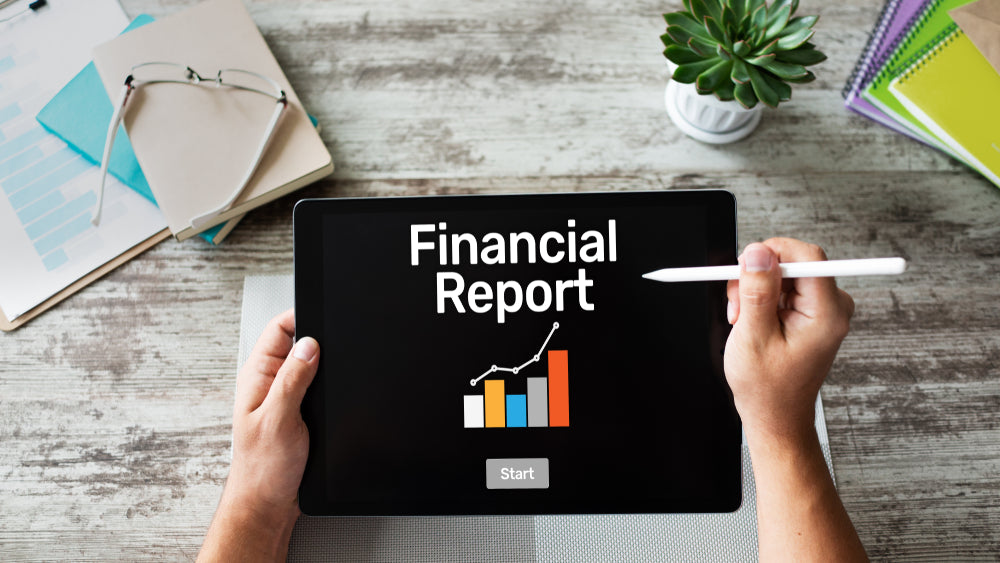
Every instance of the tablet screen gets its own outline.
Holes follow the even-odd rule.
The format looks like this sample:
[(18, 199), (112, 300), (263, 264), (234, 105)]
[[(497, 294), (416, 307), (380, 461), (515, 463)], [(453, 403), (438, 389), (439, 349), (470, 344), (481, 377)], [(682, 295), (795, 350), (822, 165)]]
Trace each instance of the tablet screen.
[(306, 514), (363, 515), (719, 512), (735, 510), (740, 504), (740, 426), (722, 368), (722, 352), (727, 334), (724, 282), (668, 284), (643, 279), (642, 274), (659, 268), (735, 264), (735, 202), (727, 191), (315, 200), (300, 202), (294, 214), (297, 334), (315, 336), (321, 344), (320, 369), (302, 407), (312, 443), (299, 503)]

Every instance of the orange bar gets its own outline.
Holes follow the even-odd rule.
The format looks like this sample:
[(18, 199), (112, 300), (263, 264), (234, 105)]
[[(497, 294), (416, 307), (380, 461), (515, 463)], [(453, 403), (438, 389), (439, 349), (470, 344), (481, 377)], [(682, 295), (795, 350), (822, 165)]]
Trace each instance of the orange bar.
[(548, 387), (550, 427), (569, 427), (568, 372), (568, 350), (549, 350), (548, 355)]
[(505, 388), (503, 380), (486, 380), (484, 393), (485, 395), (485, 427), (506, 427), (505, 412)]

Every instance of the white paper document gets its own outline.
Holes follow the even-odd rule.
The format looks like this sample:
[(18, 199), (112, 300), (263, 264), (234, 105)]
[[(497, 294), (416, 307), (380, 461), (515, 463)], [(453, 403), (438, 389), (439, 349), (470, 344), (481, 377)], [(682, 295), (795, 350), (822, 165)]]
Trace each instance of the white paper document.
[[(91, 48), (120, 34), (129, 21), (116, 0), (49, 0), (48, 5), (36, 12), (28, 12), (0, 25), (0, 308), (12, 321), (85, 275), (167, 227), (161, 212), (153, 205), (109, 175), (100, 227), (91, 226), (99, 179), (99, 167), (86, 160), (57, 137), (47, 132), (34, 118), (38, 112), (90, 59)], [(24, 0), (0, 10), (0, 18), (24, 10), (29, 2)]]

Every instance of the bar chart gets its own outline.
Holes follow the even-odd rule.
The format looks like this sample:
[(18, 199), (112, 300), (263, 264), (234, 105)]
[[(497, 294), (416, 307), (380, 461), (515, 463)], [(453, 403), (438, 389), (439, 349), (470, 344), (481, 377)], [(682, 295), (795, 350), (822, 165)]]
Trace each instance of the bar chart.
[(547, 377), (526, 377), (525, 393), (509, 393), (505, 379), (488, 379), (483, 382), (483, 393), (463, 396), (464, 428), (514, 428), (537, 427), (569, 427), (569, 381), (568, 350), (545, 350), (553, 334), (560, 326), (555, 322), (548, 336), (536, 354), (519, 366), (511, 367), (492, 366), (477, 378), (471, 380), (470, 384), (474, 386), (488, 376), (499, 373), (516, 375), (532, 364), (540, 362), (542, 354), (546, 353), (547, 367)]
[[(5, 272), (0, 278), (0, 308), (8, 319), (16, 318), (81, 277), (166, 228), (158, 208), (110, 177), (104, 207), (107, 220), (98, 229), (89, 222), (97, 201), (98, 167), (40, 125), (35, 116), (89, 60), (90, 48), (114, 36), (128, 20), (116, 2), (106, 1), (76, 5), (75, 3), (8, 23), (0, 39), (0, 242), (0, 264)], [(80, 26), (82, 14), (94, 16), (94, 10), (101, 10), (100, 25)], [(49, 41), (50, 37), (63, 37), (61, 41)]]

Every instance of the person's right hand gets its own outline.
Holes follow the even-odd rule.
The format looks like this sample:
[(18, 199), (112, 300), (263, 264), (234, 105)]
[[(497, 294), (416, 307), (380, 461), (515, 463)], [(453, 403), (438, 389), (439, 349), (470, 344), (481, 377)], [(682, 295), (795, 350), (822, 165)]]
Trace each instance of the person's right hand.
[(734, 325), (726, 345), (724, 361), (726, 376), (749, 439), (752, 434), (771, 439), (798, 441), (813, 434), (814, 404), (818, 391), (830, 368), (840, 344), (847, 334), (854, 307), (852, 297), (837, 288), (834, 278), (803, 278), (782, 280), (778, 262), (815, 261), (827, 259), (821, 247), (788, 238), (773, 238), (763, 242), (748, 245), (739, 260), (741, 267), (740, 279), (729, 282), (727, 290), (729, 302), (729, 322)]

